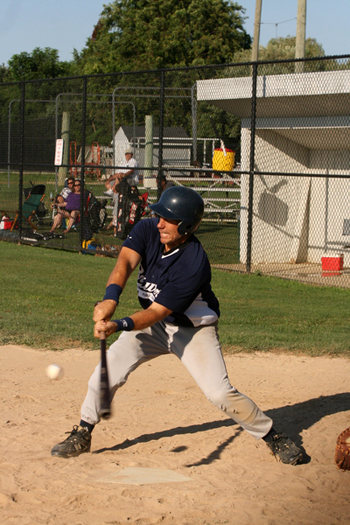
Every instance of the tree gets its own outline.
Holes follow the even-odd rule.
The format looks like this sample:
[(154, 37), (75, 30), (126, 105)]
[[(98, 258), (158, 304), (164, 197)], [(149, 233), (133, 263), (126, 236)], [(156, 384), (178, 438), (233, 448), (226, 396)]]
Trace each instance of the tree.
[(37, 46), (31, 53), (23, 52), (19, 54), (15, 54), (8, 62), (9, 72), (14, 81), (33, 80), (37, 79), (54, 78), (65, 76), (69, 74), (70, 67), (69, 63), (59, 61), (57, 49), (46, 48), (42, 49)]
[[(295, 59), (295, 54), (296, 38), (291, 36), (270, 39), (266, 47), (259, 46), (259, 50), (258, 61), (268, 61), (291, 60)], [(295, 62), (285, 63), (269, 64), (260, 67), (260, 71), (264, 70), (263, 74), (294, 73), (295, 67)], [(325, 55), (322, 45), (317, 42), (315, 38), (307, 38), (305, 44), (305, 58), (309, 58), (324, 57)], [(228, 70), (226, 76), (251, 76), (251, 67), (248, 65)], [(242, 50), (235, 54), (234, 62), (239, 63), (246, 63), (251, 62), (251, 50)], [(312, 62), (306, 63), (305, 71), (320, 70), (327, 66), (325, 61), (320, 61), (316, 63)]]
[[(37, 46), (31, 53), (23, 52), (13, 55), (9, 61), (7, 67), (3, 66), (0, 69), (0, 81), (5, 82), (14, 83), (1, 88), (0, 95), (0, 120), (3, 121), (8, 118), (9, 105), (11, 101), (21, 99), (21, 86), (19, 82), (24, 81), (34, 81), (44, 79), (57, 79), (61, 77), (69, 76), (71, 69), (71, 64), (67, 62), (60, 62), (57, 49), (46, 48), (42, 49)], [(57, 82), (48, 81), (44, 82), (29, 82), (26, 86), (26, 100), (47, 100), (54, 101), (58, 92), (70, 90), (69, 85), (66, 81)], [(37, 118), (55, 115), (55, 107), (53, 103), (48, 104), (27, 102), (26, 107), (26, 116), (33, 116)], [(20, 109), (19, 103), (12, 105), (12, 119), (18, 118), (18, 113)], [(14, 82), (18, 82), (17, 86)]]
[(82, 53), (74, 58), (85, 74), (124, 71), (166, 68), (177, 66), (189, 66), (231, 62), (236, 52), (242, 48), (247, 49), (251, 44), (251, 37), (243, 30), (244, 9), (239, 5), (228, 0), (116, 0), (105, 7), (91, 37)]
[(1, 65), (0, 66), (0, 83), (4, 83), (10, 80), (10, 76), (8, 68), (3, 64)]
[[(259, 60), (272, 60), (293, 59), (295, 58), (296, 38), (292, 36), (285, 37), (282, 37), (271, 39), (265, 48), (261, 46), (259, 49)], [(316, 39), (312, 38), (307, 38), (305, 42), (305, 58), (321, 57), (325, 56), (324, 50), (321, 44), (317, 43)]]

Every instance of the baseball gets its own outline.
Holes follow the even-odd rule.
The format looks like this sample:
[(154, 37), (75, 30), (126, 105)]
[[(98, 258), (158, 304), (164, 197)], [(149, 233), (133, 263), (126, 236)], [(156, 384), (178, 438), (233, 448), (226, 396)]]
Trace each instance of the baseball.
[(46, 369), (46, 374), (48, 378), (54, 380), (58, 380), (62, 378), (64, 374), (64, 372), (63, 368), (59, 365), (55, 364), (50, 364)]

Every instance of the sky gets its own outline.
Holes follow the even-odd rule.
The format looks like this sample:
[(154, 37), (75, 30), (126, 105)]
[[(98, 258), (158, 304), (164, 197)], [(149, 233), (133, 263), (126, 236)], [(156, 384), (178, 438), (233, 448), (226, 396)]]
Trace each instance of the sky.
[[(93, 0), (60, 0), (59, 2), (51, 0), (1, 0), (0, 23), (0, 64), (7, 64), (12, 55), (24, 52), (31, 53), (35, 47), (58, 49), (60, 61), (70, 61), (73, 57), (73, 49), (82, 50), (91, 34), (107, 1)], [(314, 38), (322, 45), (326, 55), (335, 55), (350, 54), (350, 33), (348, 28), (350, 16), (350, 0), (307, 0), (306, 37)], [(297, 7), (298, 0), (262, 0), (261, 28), (260, 33), (260, 45), (265, 46), (271, 38), (291, 36), (295, 36)], [(244, 28), (253, 37), (254, 30), (255, 0), (235, 0), (246, 9)]]

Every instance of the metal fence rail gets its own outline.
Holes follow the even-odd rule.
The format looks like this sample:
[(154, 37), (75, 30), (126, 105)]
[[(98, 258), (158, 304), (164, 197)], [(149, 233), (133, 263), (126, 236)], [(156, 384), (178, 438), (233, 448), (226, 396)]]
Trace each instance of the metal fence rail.
[[(89, 229), (89, 218), (86, 214), (85, 201), (81, 199), (80, 220), (68, 235), (59, 230), (54, 238), (47, 235), (52, 223), (51, 201), (62, 189), (68, 174), (81, 178), (83, 192), (90, 192), (106, 205), (108, 226), (114, 213), (111, 199), (104, 194), (106, 181), (110, 174), (124, 167), (124, 149), (128, 145), (133, 147), (140, 171), (139, 193), (150, 203), (159, 199), (162, 190), (156, 175), (162, 175), (175, 184), (191, 186), (202, 195), (205, 205), (204, 219), (198, 234), (214, 266), (234, 271), (257, 272), (326, 285), (349, 287), (350, 274), (350, 55), (303, 60), (283, 60), (203, 67), (134, 72), (0, 84), (1, 113), (0, 120), (0, 210), (6, 219), (1, 222), (0, 239), (116, 256), (123, 240), (113, 235), (113, 227)], [(42, 206), (31, 217), (34, 228), (25, 220), (24, 206), (30, 187), (45, 185)], [(55, 147), (59, 138), (64, 140), (62, 163), (55, 166)], [(18, 228), (7, 228), (18, 211)], [(148, 216), (146, 207), (143, 218)]]

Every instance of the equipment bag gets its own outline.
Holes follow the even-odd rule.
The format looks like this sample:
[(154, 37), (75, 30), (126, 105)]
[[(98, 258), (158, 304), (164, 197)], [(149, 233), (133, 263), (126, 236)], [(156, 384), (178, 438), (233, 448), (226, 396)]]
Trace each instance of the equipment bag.
[(126, 181), (122, 180), (119, 185), (118, 213), (117, 218), (117, 229), (116, 234), (118, 238), (125, 240), (135, 224), (140, 221), (144, 208), (144, 203), (136, 186), (130, 186)]

